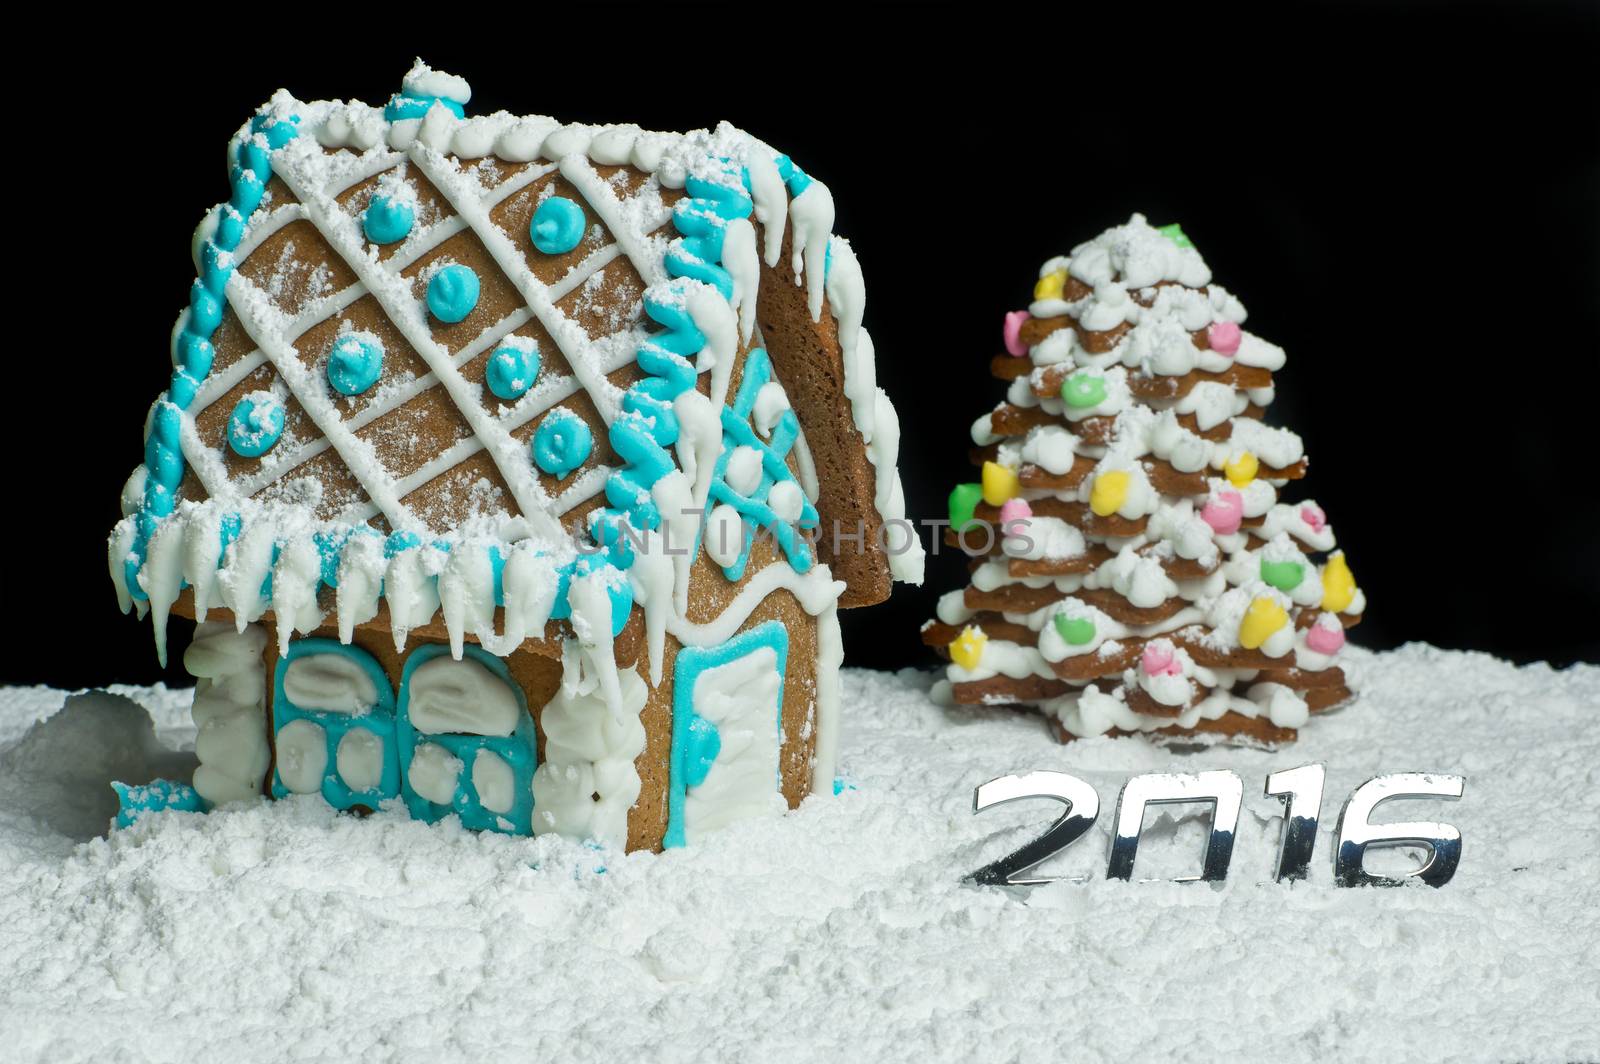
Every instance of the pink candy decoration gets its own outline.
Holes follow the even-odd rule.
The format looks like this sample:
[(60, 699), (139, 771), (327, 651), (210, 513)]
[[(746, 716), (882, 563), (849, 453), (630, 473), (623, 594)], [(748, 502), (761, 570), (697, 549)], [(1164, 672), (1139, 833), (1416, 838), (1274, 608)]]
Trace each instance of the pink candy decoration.
[(1315, 532), (1321, 532), (1326, 524), (1326, 515), (1320, 507), (1307, 503), (1300, 511), (1300, 515), (1305, 523)]
[(1005, 314), (1003, 333), (1005, 349), (1009, 355), (1019, 357), (1027, 355), (1028, 351), (1027, 347), (1021, 342), (1019, 333), (1022, 325), (1032, 318), (1028, 311), (1012, 311)]
[(1031, 518), (1033, 514), (1031, 507), (1027, 501), (1021, 498), (1012, 498), (1003, 504), (1000, 511), (1001, 529), (1009, 528), (1014, 521), (1024, 521)]
[(1242, 332), (1238, 324), (1226, 321), (1217, 321), (1208, 328), (1208, 338), (1211, 349), (1224, 356), (1233, 356), (1241, 344)]
[(1306, 642), (1309, 649), (1320, 654), (1330, 655), (1338, 651), (1347, 642), (1342, 626), (1326, 627), (1319, 623), (1307, 631)]
[(1171, 645), (1163, 642), (1153, 642), (1146, 645), (1142, 654), (1142, 668), (1146, 674), (1151, 676), (1164, 675), (1182, 675), (1182, 665), (1176, 661)]
[(1237, 491), (1223, 490), (1207, 501), (1201, 510), (1201, 517), (1217, 534), (1230, 535), (1238, 531), (1241, 525), (1243, 513), (1243, 498)]

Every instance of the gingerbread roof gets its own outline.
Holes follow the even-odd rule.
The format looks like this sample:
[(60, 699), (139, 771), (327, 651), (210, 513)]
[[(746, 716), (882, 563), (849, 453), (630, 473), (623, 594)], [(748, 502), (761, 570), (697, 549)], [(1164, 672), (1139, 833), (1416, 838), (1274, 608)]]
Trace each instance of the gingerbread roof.
[[(641, 544), (686, 528), (692, 542), (731, 522), (768, 530), (798, 574), (830, 562), (845, 606), (881, 600), (892, 577), (921, 580), (921, 550), (912, 537), (885, 551), (877, 530), (903, 517), (894, 411), (874, 380), (860, 268), (847, 241), (833, 235), (830, 191), (759, 140), (730, 126), (678, 135), (500, 114), (464, 117), (471, 89), (419, 62), (386, 106), (274, 96), (229, 143), (231, 199), (206, 214), (193, 240), (198, 279), (172, 333), (173, 378), (147, 418), (145, 460), (130, 477), (110, 546), (110, 571), (123, 607), (153, 612), (160, 647), (166, 614), (187, 586), (197, 615), (224, 605), (241, 625), (272, 612), (282, 643), (335, 615), (342, 634), (380, 617), (402, 645), (407, 632), (441, 615), (456, 648), (467, 634), (503, 655), (560, 619), (598, 658), (637, 601), (658, 629), (662, 612), (685, 607), (688, 563), (651, 557)], [(836, 557), (804, 534), (826, 520), (865, 527), (864, 549)], [(750, 537), (736, 533), (734, 549), (706, 547), (732, 582), (743, 578)]]

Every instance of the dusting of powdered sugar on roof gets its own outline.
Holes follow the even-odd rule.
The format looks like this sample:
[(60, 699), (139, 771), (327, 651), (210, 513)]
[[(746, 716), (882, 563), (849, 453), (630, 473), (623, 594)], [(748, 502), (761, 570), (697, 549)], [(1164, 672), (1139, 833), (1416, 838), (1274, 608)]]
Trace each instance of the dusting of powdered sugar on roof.
[[(611, 483), (632, 463), (586, 470), (552, 500), (530, 468), (527, 444), (511, 435), (570, 395), (587, 395), (607, 429), (623, 418), (629, 390), (610, 379), (646, 343), (647, 325), (611, 315), (614, 332), (594, 339), (556, 301), (593, 286), (608, 262), (625, 256), (647, 285), (643, 306), (678, 309), (695, 371), (710, 373), (712, 406), (723, 404), (741, 339), (750, 340), (759, 272), (753, 231), (744, 217), (724, 217), (701, 196), (730, 196), (765, 225), (764, 260), (772, 266), (786, 226), (793, 232), (795, 282), (804, 286), (813, 320), (828, 306), (839, 321), (848, 397), (877, 474), (875, 503), (887, 526), (903, 521), (904, 503), (897, 472), (898, 426), (886, 397), (872, 382), (872, 343), (860, 323), (865, 291), (848, 245), (832, 235), (833, 203), (827, 188), (757, 139), (728, 124), (682, 134), (648, 132), (632, 125), (564, 124), (545, 116), (464, 115), (470, 85), (419, 60), (385, 106), (333, 100), (303, 102), (281, 89), (234, 135), (228, 150), (233, 198), (209, 212), (195, 233), (196, 300), (173, 328), (174, 379), (146, 422), (147, 460), (124, 491), (124, 518), (110, 537), (107, 561), (121, 606), (153, 613), (163, 656), (165, 616), (185, 587), (196, 589), (196, 613), (226, 603), (240, 627), (273, 611), (280, 650), (323, 621), (321, 587), (331, 587), (342, 640), (386, 605), (396, 645), (442, 609), (456, 657), (466, 634), (505, 654), (555, 619), (567, 619), (609, 698), (616, 693), (607, 634), (646, 593), (623, 575), (632, 559), (605, 542), (590, 566), (556, 518), (604, 491), (615, 508), (646, 502)], [(461, 369), (481, 348), (450, 349), (431, 335), (432, 294), (422, 302), (402, 271), (453, 234), (472, 231), (520, 300), (520, 309), (473, 340), (493, 346), (522, 321), (536, 321), (556, 344), (572, 375), (535, 386), (509, 405), (481, 403)], [(427, 370), (380, 383), (367, 406), (349, 416), (295, 349), (293, 339), (360, 299), (371, 299)], [(572, 284), (540, 282), (488, 212), (505, 198), (552, 171), (570, 183), (616, 241), (572, 269)], [(276, 417), (291, 396), (316, 431), (312, 439), (274, 423), (253, 460), (277, 445), (277, 453), (237, 481), (220, 451), (199, 439), (193, 419), (252, 372), (267, 365), (276, 372), (273, 409), (264, 400), (254, 418)], [(283, 227), (308, 222), (356, 280), (338, 292), (317, 290), (294, 314), (279, 305), (279, 289), (235, 269)], [(427, 387), (440, 389), (470, 430), (469, 436), (402, 475), (387, 468), (362, 429)], [(413, 491), (480, 452), (495, 466), (509, 496), (522, 516), (431, 527), (406, 501)], [(449, 220), (414, 218), (389, 259), (382, 258), (339, 197), (358, 183), (380, 176), (379, 192), (415, 213), (420, 205), (398, 170), (419, 174), (444, 197)], [(361, 489), (357, 497), (333, 499), (290, 490), (294, 469), (330, 450)], [(229, 307), (257, 348), (212, 375), (209, 337)], [(679, 403), (686, 434), (662, 467), (689, 469), (686, 444), (721, 446), (715, 415)], [(657, 195), (621, 195), (594, 166), (633, 166), (653, 189), (690, 189), (674, 210)], [(649, 601), (657, 635), (683, 618), (677, 591)], [(469, 162), (490, 157), (530, 165), (497, 185)], [(915, 539), (889, 566), (897, 578), (921, 580), (921, 550)], [(817, 481), (803, 435), (793, 443), (800, 478), (814, 500)], [(703, 503), (716, 455), (704, 455), (689, 498)], [(559, 567), (563, 591), (554, 603), (538, 595), (551, 567)], [(178, 479), (191, 473), (207, 500), (180, 499)], [(438, 257), (419, 275), (422, 283), (462, 266)], [(312, 518), (316, 503), (337, 508), (332, 522)], [(794, 591), (828, 577), (793, 573)], [(496, 605), (505, 605), (509, 629), (495, 631)], [(275, 203), (278, 184), (289, 187), (293, 201)], [(830, 249), (842, 267), (826, 279)], [(697, 243), (709, 224), (721, 239)]]

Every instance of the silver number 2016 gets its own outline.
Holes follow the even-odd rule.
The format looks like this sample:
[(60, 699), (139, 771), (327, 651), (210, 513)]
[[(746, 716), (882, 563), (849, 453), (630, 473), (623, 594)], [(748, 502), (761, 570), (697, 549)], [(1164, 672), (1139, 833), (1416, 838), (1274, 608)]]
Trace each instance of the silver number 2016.
[[(1438, 888), (1451, 880), (1461, 859), (1461, 835), (1453, 826), (1435, 822), (1369, 823), (1376, 806), (1391, 799), (1460, 799), (1465, 777), (1445, 774), (1399, 773), (1376, 776), (1354, 789), (1339, 817), (1333, 876), (1337, 886), (1396, 886), (1413, 877)], [(1106, 877), (1131, 880), (1145, 813), (1150, 805), (1204, 803), (1211, 805), (1211, 822), (1201, 872), (1179, 881), (1221, 881), (1227, 876), (1243, 794), (1242, 784), (1235, 772), (1220, 770), (1193, 774), (1155, 773), (1131, 777), (1119, 793)], [(1090, 784), (1065, 772), (1040, 771), (997, 777), (974, 790), (974, 814), (1013, 801), (1040, 798), (1061, 802), (1065, 809), (1044, 833), (966, 877), (975, 884), (1021, 887), (1045, 884), (1064, 877), (1023, 876), (1085, 835), (1098, 818), (1099, 796)], [(1306, 878), (1313, 853), (1325, 781), (1325, 766), (1317, 763), (1271, 773), (1265, 782), (1265, 796), (1281, 798), (1285, 805), (1274, 878), (1280, 881)], [(1397, 877), (1366, 873), (1362, 863), (1369, 848), (1419, 845), (1430, 852), (1423, 866)]]

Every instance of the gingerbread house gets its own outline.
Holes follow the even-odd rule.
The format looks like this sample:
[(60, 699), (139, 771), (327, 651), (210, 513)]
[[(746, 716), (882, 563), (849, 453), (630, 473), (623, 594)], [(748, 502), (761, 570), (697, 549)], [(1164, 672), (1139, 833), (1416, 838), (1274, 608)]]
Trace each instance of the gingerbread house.
[(921, 581), (922, 549), (903, 518), (896, 413), (875, 382), (860, 266), (846, 241), (834, 235), (830, 190), (754, 137), (731, 127), (680, 135), (501, 114), (468, 117), (469, 85), (418, 62), (386, 105), (298, 100), (281, 90), (229, 143), (231, 198), (205, 215), (193, 241), (198, 278), (172, 332), (173, 377), (146, 419), (144, 460), (129, 479), (108, 553), (121, 608), (151, 616), (161, 657), (171, 613), (200, 622), (182, 661), (196, 679), (197, 769), (188, 803), (202, 807), (265, 795), (314, 794), (343, 809), (393, 808), (511, 834), (555, 832), (636, 849), (680, 845), (733, 820), (788, 806), (834, 786), (841, 650), (836, 608), (881, 602), (895, 579)]

